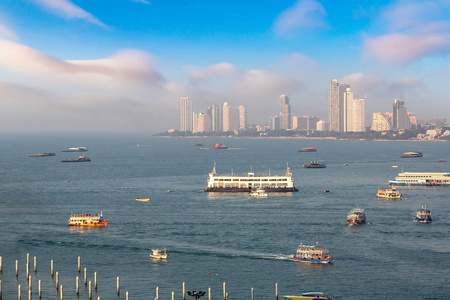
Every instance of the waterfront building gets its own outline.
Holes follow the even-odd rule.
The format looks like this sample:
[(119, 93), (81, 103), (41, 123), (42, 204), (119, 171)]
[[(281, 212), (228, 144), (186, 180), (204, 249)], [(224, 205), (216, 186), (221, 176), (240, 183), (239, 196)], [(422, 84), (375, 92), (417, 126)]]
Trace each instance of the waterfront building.
[(199, 113), (197, 117), (197, 125), (195, 133), (196, 132), (211, 132), (211, 116), (207, 114), (203, 113)]
[(319, 131), (329, 131), (329, 122), (328, 122), (321, 120), (317, 122), (316, 126), (316, 130)]
[(373, 117), (371, 129), (369, 130), (376, 131), (387, 131), (392, 130), (392, 125), (389, 119), (385, 114), (377, 113), (373, 113)]
[(345, 84), (339, 84), (337, 79), (332, 79), (329, 88), (329, 113), (330, 131), (344, 132), (344, 112), (346, 111), (344, 101), (344, 95), (349, 85)]
[(409, 120), (410, 126), (412, 128), (417, 128), (417, 119), (415, 115), (411, 112), (407, 112)]
[(317, 116), (307, 116), (295, 117), (294, 115), (292, 124), (292, 130), (304, 131), (315, 130), (316, 130), (316, 126), (317, 122), (321, 119)]
[(223, 106), (223, 132), (233, 131), (239, 129), (239, 110), (240, 109), (229, 106), (227, 102), (225, 102)]
[(181, 97), (180, 100), (180, 131), (185, 132), (189, 131), (193, 132), (193, 120), (192, 101), (188, 99), (190, 98), (188, 97)]
[(223, 106), (220, 104), (215, 104), (217, 105), (212, 105), (209, 109), (209, 110), (211, 117), (211, 130), (214, 132), (222, 132), (223, 130)]
[(366, 99), (364, 98), (359, 98), (357, 99), (353, 99), (352, 112), (352, 131), (355, 132), (365, 132), (366, 130), (366, 122), (365, 113)]
[(240, 106), (238, 107), (239, 113), (239, 129), (246, 129), (247, 127), (247, 113), (246, 106)]
[(410, 124), (409, 119), (406, 108), (404, 105), (404, 102), (399, 100), (400, 99), (395, 99), (393, 105), (393, 130), (402, 130), (410, 128)]
[(353, 131), (353, 101), (356, 97), (349, 87), (347, 87), (343, 95), (344, 100), (343, 103), (344, 107), (343, 114), (344, 112), (343, 120), (343, 124), (344, 126), (343, 131), (346, 132)]
[(287, 95), (280, 95), (280, 125), (280, 129), (285, 130), (291, 129), (291, 107), (289, 103), (289, 99)]
[(279, 130), (280, 128), (280, 117), (278, 116), (274, 116), (272, 117), (271, 118), (270, 125), (270, 129), (273, 130)]

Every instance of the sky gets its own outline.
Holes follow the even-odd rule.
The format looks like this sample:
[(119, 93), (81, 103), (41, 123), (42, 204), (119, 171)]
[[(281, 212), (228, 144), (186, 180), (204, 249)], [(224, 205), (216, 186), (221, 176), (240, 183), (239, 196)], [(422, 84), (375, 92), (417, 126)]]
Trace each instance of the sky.
[(369, 1), (263, 0), (254, 1), (216, 0), (1, 0), (0, 8), (0, 133), (85, 132), (153, 133), (179, 127), (179, 98), (187, 96), (193, 101), (194, 113), (206, 112), (208, 105), (227, 102), (232, 106), (247, 105), (248, 122), (263, 125), (279, 112), (279, 95), (286, 94), (290, 99), (292, 116), (317, 115), (323, 120), (328, 120), (328, 88), (331, 78), (351, 85), (351, 90), (361, 97), (366, 97), (366, 125), (371, 126), (373, 112), (391, 112), (394, 99), (404, 100), (406, 108), (420, 119), (436, 117), (450, 119), (450, 98), (448, 90), (450, 75), (450, 0)]

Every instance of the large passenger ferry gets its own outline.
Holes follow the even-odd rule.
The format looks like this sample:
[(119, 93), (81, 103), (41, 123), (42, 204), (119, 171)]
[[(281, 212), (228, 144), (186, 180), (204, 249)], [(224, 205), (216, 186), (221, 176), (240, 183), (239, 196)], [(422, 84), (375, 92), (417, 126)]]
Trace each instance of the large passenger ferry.
[(207, 181), (208, 185), (205, 189), (206, 192), (251, 192), (252, 189), (263, 189), (267, 192), (290, 192), (299, 191), (294, 186), (294, 179), (293, 175), (288, 165), (285, 175), (272, 175), (268, 174), (260, 175), (259, 176), (252, 172), (241, 175), (217, 175), (215, 164), (211, 173), (209, 173), (209, 177)]
[(321, 247), (317, 244), (314, 246), (308, 246), (301, 244), (299, 245), (295, 255), (293, 257), (294, 260), (297, 260), (302, 262), (319, 263), (332, 263), (334, 259), (332, 256), (330, 256), (327, 250)]
[(388, 181), (392, 185), (400, 185), (423, 186), (450, 186), (450, 173), (423, 172), (403, 172), (398, 174), (395, 180)]
[(90, 214), (71, 214), (71, 216), (67, 224), (70, 226), (97, 226), (102, 227), (106, 226), (109, 220), (104, 220), (103, 217), (102, 213), (96, 215)]

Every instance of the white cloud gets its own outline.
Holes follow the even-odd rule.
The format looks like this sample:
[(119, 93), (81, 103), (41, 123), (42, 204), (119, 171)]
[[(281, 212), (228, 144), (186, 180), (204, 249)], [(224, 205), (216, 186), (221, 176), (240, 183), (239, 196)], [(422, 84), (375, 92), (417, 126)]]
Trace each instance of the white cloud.
[(70, 19), (83, 19), (91, 23), (96, 24), (103, 27), (108, 27), (94, 16), (68, 0), (33, 0), (38, 4), (52, 11), (56, 14)]
[(298, 0), (293, 6), (287, 9), (280, 14), (275, 21), (273, 26), (275, 31), (278, 35), (285, 35), (290, 34), (300, 29), (311, 28), (325, 27), (326, 23), (324, 20), (324, 16), (326, 15), (326, 11), (319, 1), (311, 0)]
[(149, 5), (151, 5), (151, 3), (149, 1), (145, 0), (131, 0), (134, 2), (141, 3)]
[(404, 66), (428, 56), (450, 52), (450, 22), (448, 19), (450, 12), (450, 3), (448, 0), (426, 1), (410, 1), (400, 0), (388, 7), (382, 14), (380, 23), (386, 26), (389, 30), (385, 34), (373, 37), (366, 36), (364, 40), (364, 55), (367, 60), (372, 58), (385, 65)]
[(0, 22), (0, 39), (2, 38), (14, 40), (18, 40), (18, 35), (17, 37), (16, 33), (9, 28), (7, 26)]

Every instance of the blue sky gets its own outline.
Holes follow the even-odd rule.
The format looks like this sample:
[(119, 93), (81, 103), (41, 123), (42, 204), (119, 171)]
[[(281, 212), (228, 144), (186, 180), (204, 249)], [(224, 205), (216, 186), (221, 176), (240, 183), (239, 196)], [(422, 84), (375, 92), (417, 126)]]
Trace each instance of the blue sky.
[(280, 93), (290, 96), (293, 115), (318, 115), (324, 120), (328, 119), (328, 84), (333, 77), (351, 85), (352, 90), (362, 97), (367, 96), (367, 125), (371, 124), (371, 113), (391, 111), (393, 99), (398, 98), (419, 118), (437, 117), (450, 118), (450, 106), (447, 86), (450, 76), (448, 56), (450, 49), (450, 1), (319, 1), (311, 0), (289, 1), (220, 1), (72, 0), (2, 0), (0, 4), (0, 121), (0, 132), (154, 132), (178, 127), (178, 106), (180, 96), (188, 96), (193, 100), (195, 112), (204, 112), (208, 105), (228, 101), (232, 106), (247, 105), (249, 122), (263, 124), (278, 112)]

